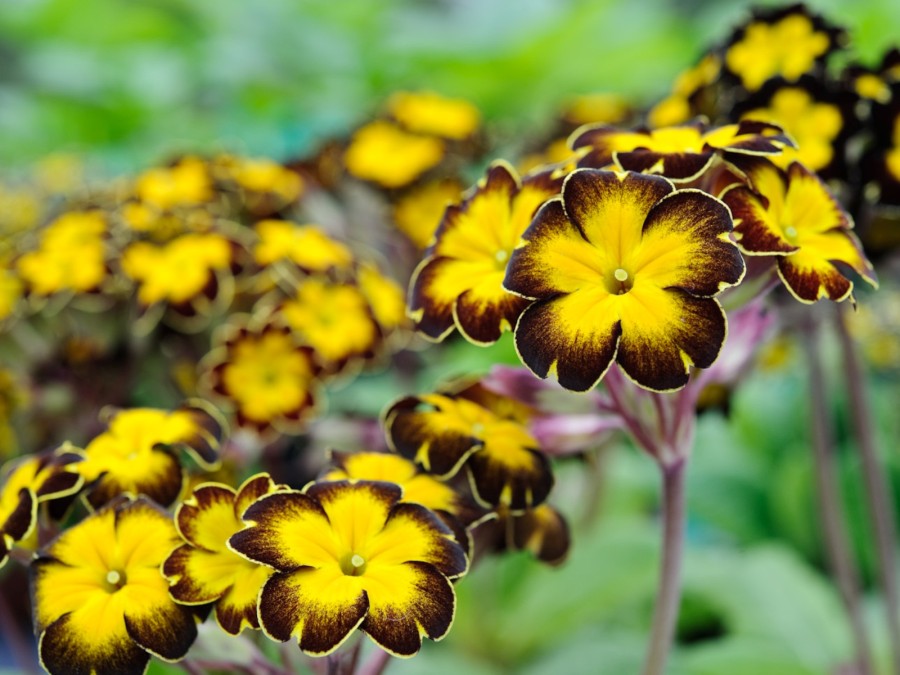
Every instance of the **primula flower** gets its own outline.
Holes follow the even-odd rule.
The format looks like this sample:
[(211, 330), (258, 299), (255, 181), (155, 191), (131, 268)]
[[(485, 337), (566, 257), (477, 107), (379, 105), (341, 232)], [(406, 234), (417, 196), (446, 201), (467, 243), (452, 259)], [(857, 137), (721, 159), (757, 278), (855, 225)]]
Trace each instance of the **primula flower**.
[(412, 132), (436, 136), (454, 140), (463, 140), (473, 135), (478, 129), (480, 122), (480, 114), (477, 108), (466, 100), (447, 98), (433, 92), (396, 92), (389, 99), (387, 105), (387, 113), (406, 129)]
[(254, 229), (259, 237), (258, 243), (253, 247), (253, 257), (260, 266), (270, 265), (282, 260), (291, 262), (307, 273), (316, 273), (334, 270), (347, 270), (353, 261), (353, 255), (345, 245), (333, 239), (315, 225), (300, 225), (287, 221), (269, 219), (256, 222)]
[(853, 108), (856, 99), (841, 92), (832, 92), (812, 77), (803, 77), (795, 84), (788, 84), (780, 78), (771, 81), (762, 89), (736, 108), (735, 112), (745, 119), (765, 121), (779, 125), (796, 141), (796, 148), (786, 148), (782, 154), (770, 157), (770, 161), (782, 168), (787, 168), (792, 161), (798, 161), (822, 176), (841, 176), (845, 173), (844, 146), (848, 137), (855, 129)]
[(146, 307), (156, 303), (167, 302), (174, 305), (184, 305), (197, 298), (216, 282), (218, 277), (228, 272), (232, 261), (232, 246), (228, 239), (216, 233), (188, 233), (160, 246), (146, 242), (138, 242), (129, 246), (123, 253), (121, 263), (124, 274), (138, 284), (137, 298), (140, 304)]
[(140, 201), (161, 211), (182, 207), (188, 207), (206, 203), (213, 199), (212, 181), (207, 164), (199, 158), (188, 156), (181, 159), (171, 166), (150, 169), (138, 176), (133, 191)]
[(44, 296), (65, 291), (83, 293), (97, 289), (107, 275), (105, 237), (108, 228), (105, 216), (100, 211), (68, 212), (50, 223), (41, 233), (38, 248), (19, 257), (16, 264), (19, 275), (31, 293)]
[(426, 471), (442, 479), (452, 478), (465, 466), (476, 500), (488, 507), (501, 505), (518, 512), (543, 502), (554, 483), (548, 459), (540, 450), (537, 442), (525, 426), (528, 416), (527, 407), (493, 393), (476, 384), (457, 392), (435, 393), (403, 398), (392, 405), (385, 413), (385, 429), (390, 446), (401, 455), (416, 462)]
[(505, 330), (510, 330), (527, 303), (503, 289), (502, 282), (509, 257), (536, 210), (544, 201), (558, 194), (562, 178), (550, 173), (535, 174), (520, 180), (514, 169), (504, 162), (496, 162), (461, 203), (449, 206), (437, 231), (435, 242), (426, 252), (426, 256), (416, 269), (410, 282), (409, 311), (417, 329), (428, 338), (442, 341), (456, 326), (466, 339), (478, 344), (494, 343)]
[(745, 268), (738, 248), (728, 239), (732, 225), (730, 214), (723, 203), (697, 190), (676, 190), (671, 182), (659, 176), (580, 169), (568, 176), (559, 199), (548, 202), (538, 213), (512, 257), (504, 284), (512, 291), (534, 301), (522, 315), (515, 329), (516, 345), (521, 359), (539, 378), (554, 373), (564, 388), (585, 392), (597, 384), (614, 361), (640, 386), (657, 391), (676, 390), (687, 383), (691, 366), (707, 367), (715, 361), (727, 333), (724, 312), (713, 296), (742, 280)]
[(195, 488), (192, 493), (178, 508), (175, 515), (175, 524), (185, 543), (170, 553), (163, 564), (162, 571), (171, 586), (170, 594), (179, 604), (196, 605), (215, 603), (215, 616), (218, 623), (228, 634), (237, 635), (246, 627), (259, 628), (257, 613), (257, 597), (263, 584), (272, 572), (271, 568), (252, 562), (230, 550), (227, 545), (228, 538), (245, 527), (241, 516), (251, 504), (263, 496), (285, 488), (277, 485), (267, 474), (259, 474), (246, 480), (237, 491), (223, 484), (205, 483)]
[(725, 192), (723, 199), (732, 211), (735, 221), (735, 238), (743, 251), (750, 255), (776, 255), (778, 274), (793, 296), (802, 302), (811, 303), (821, 298), (841, 301), (852, 296), (853, 283), (839, 267), (844, 265), (854, 270), (873, 286), (877, 286), (876, 275), (852, 230), (853, 222), (819, 177), (798, 163), (792, 163), (786, 172), (766, 162), (747, 164), (745, 171), (754, 189), (744, 186), (737, 186)]
[(717, 159), (727, 159), (742, 155), (775, 155), (794, 144), (779, 126), (759, 121), (749, 121), (712, 128), (699, 119), (683, 125), (653, 129), (624, 130), (606, 125), (590, 125), (575, 131), (569, 141), (574, 150), (589, 149), (577, 165), (590, 168), (610, 168), (613, 164), (620, 169), (662, 175), (675, 182), (692, 182), (707, 171)]
[(555, 508), (545, 503), (519, 514), (514, 514), (501, 510), (490, 514), (473, 526), (473, 537), (480, 542), (486, 539), (495, 550), (527, 551), (540, 561), (555, 566), (564, 562), (569, 552), (571, 540), (569, 528), (565, 519)]
[(389, 333), (401, 328), (409, 328), (409, 322), (406, 313), (406, 300), (404, 290), (393, 280), (384, 275), (374, 264), (362, 263), (358, 267), (356, 276), (360, 291), (366, 299), (373, 315), (383, 333)]
[(715, 91), (712, 87), (720, 78), (721, 70), (721, 59), (716, 53), (706, 53), (696, 65), (684, 71), (677, 76), (670, 95), (651, 108), (647, 115), (647, 122), (652, 127), (666, 127), (684, 123), (697, 116), (708, 112), (708, 108), (714, 107)]
[(388, 121), (377, 120), (362, 127), (356, 131), (344, 155), (344, 161), (347, 171), (355, 177), (373, 182), (385, 188), (398, 188), (409, 184), (434, 167), (443, 159), (445, 152), (445, 142), (439, 138), (410, 133)]
[(276, 568), (259, 595), (259, 616), (262, 629), (272, 639), (285, 641), (296, 635), (301, 650), (315, 656), (327, 655), (339, 647), (357, 627), (385, 650), (397, 656), (412, 656), (420, 649), (423, 636), (438, 641), (449, 631), (455, 611), (455, 595), (451, 581), (466, 572), (468, 560), (451, 532), (435, 514), (418, 504), (401, 502), (402, 489), (388, 482), (315, 482), (303, 492), (282, 492), (262, 497), (243, 514), (251, 526), (231, 537), (229, 546), (252, 560)]
[(267, 206), (271, 212), (295, 201), (301, 196), (304, 188), (303, 181), (299, 174), (276, 162), (263, 158), (226, 157), (219, 160), (220, 165), (225, 165), (227, 176), (234, 181), (241, 190), (248, 207), (254, 211)]
[(205, 468), (214, 468), (217, 463), (217, 453), (223, 425), (208, 405), (197, 402), (196, 406), (188, 405), (173, 411), (148, 408), (137, 408), (111, 412), (107, 430), (96, 437), (82, 450), (72, 450), (84, 458), (75, 467), (84, 478), (89, 487), (86, 499), (93, 507), (98, 508), (120, 494), (145, 495), (164, 506), (172, 504), (180, 494), (185, 476), (176, 451), (185, 450)]
[(35, 629), (39, 637), (39, 652), (42, 665), (51, 675), (75, 673), (114, 673), (124, 675), (144, 673), (151, 655), (170, 661), (178, 660), (186, 654), (198, 634), (192, 608), (176, 605), (169, 595), (167, 582), (160, 573), (160, 566), (167, 555), (180, 541), (170, 517), (149, 501), (119, 499), (62, 533), (42, 551), (31, 566), (31, 587)]
[(433, 242), (435, 233), (440, 223), (447, 205), (460, 200), (464, 188), (456, 179), (444, 179), (429, 182), (413, 188), (398, 198), (393, 210), (393, 217), (397, 228), (407, 236), (417, 248), (424, 249)]
[(846, 35), (843, 30), (827, 23), (821, 16), (812, 14), (800, 4), (784, 8), (758, 11), (751, 21), (736, 30), (726, 44), (724, 56), (725, 71), (738, 81), (745, 90), (753, 93), (772, 77), (781, 76), (791, 82), (808, 72), (819, 69), (829, 54), (846, 42)]
[(216, 338), (216, 346), (201, 362), (201, 389), (235, 410), (238, 424), (264, 432), (272, 428), (285, 432), (302, 429), (306, 421), (314, 412), (319, 396), (318, 366), (311, 348), (297, 343), (289, 328), (268, 324), (261, 327), (252, 327), (237, 323), (226, 324)]
[(299, 283), (294, 296), (283, 303), (276, 312), (277, 316), (287, 324), (302, 343), (310, 345), (326, 371), (330, 373), (337, 372), (351, 361), (372, 356), (381, 337), (379, 327), (374, 318), (365, 295), (355, 286), (349, 283), (336, 283), (323, 278), (310, 277)]

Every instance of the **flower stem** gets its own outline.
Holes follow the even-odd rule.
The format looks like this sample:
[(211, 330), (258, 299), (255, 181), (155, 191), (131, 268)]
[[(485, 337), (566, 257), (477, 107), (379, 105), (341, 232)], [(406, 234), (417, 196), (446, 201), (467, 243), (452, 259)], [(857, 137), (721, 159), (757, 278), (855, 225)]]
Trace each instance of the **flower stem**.
[(804, 327), (807, 334), (806, 350), (808, 363), (811, 409), (812, 445), (820, 515), (822, 519), (827, 559), (837, 584), (847, 612), (853, 637), (860, 675), (871, 675), (873, 671), (869, 649), (869, 641), (861, 610), (859, 573), (849, 547), (846, 527), (841, 510), (841, 497), (830, 429), (828, 423), (831, 418), (825, 396), (825, 381), (819, 346), (819, 325), (811, 310), (805, 318)]
[(358, 671), (358, 675), (382, 675), (389, 665), (391, 658), (391, 654), (381, 649), (379, 649), (369, 657), (360, 667)]
[(660, 464), (662, 475), (663, 538), (659, 587), (654, 612), (650, 642), (642, 675), (662, 675), (665, 671), (666, 661), (674, 639), (681, 598), (681, 571), (683, 552), (686, 510), (685, 503), (685, 479), (687, 460), (683, 458), (668, 464)]
[(836, 306), (836, 324), (841, 344), (845, 378), (848, 391), (852, 420), (863, 471), (866, 489), (865, 494), (874, 532), (878, 558), (879, 583), (884, 593), (890, 640), (892, 647), (894, 674), (900, 675), (900, 598), (898, 600), (896, 546), (896, 524), (893, 509), (893, 497), (879, 461), (872, 417), (866, 390), (864, 372), (857, 346), (848, 329), (844, 304)]

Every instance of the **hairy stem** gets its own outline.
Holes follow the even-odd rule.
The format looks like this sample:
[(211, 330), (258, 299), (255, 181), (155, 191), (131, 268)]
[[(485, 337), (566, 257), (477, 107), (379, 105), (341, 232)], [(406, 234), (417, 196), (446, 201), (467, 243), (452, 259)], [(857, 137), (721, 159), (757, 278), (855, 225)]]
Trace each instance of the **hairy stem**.
[(831, 418), (825, 396), (825, 381), (819, 346), (819, 335), (818, 322), (809, 311), (804, 326), (807, 337), (806, 354), (807, 352), (811, 407), (810, 411), (813, 455), (820, 515), (822, 521), (828, 564), (836, 581), (848, 615), (853, 637), (860, 675), (871, 675), (873, 671), (869, 648), (869, 641), (861, 610), (859, 573), (849, 547), (846, 526), (843, 517), (834, 448), (829, 422)]
[(896, 573), (897, 566), (896, 551), (897, 544), (893, 500), (885, 474), (879, 461), (873, 421), (865, 384), (865, 376), (857, 346), (849, 332), (846, 320), (846, 309), (843, 304), (836, 307), (836, 323), (841, 344), (845, 377), (849, 398), (852, 420), (863, 471), (867, 504), (874, 532), (877, 551), (879, 583), (883, 591), (895, 674), (900, 675), (900, 609)]
[(681, 598), (681, 576), (686, 512), (685, 501), (685, 488), (686, 460), (682, 458), (670, 464), (660, 464), (662, 472), (662, 491), (663, 525), (662, 556), (659, 583), (648, 650), (642, 675), (662, 675), (665, 671), (666, 662), (674, 639)]

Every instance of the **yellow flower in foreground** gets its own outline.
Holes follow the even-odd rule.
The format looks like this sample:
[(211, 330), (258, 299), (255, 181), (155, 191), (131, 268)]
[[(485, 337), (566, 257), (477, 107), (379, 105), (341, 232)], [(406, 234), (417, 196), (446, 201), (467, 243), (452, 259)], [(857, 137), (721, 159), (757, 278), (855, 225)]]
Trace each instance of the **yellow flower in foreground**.
[(435, 393), (403, 398), (392, 405), (385, 414), (385, 429), (390, 446), (400, 454), (422, 466), (427, 471), (442, 479), (450, 479), (465, 465), (476, 500), (486, 507), (503, 506), (519, 513), (544, 501), (552, 488), (553, 478), (548, 458), (540, 451), (538, 443), (525, 426), (526, 415), (524, 407), (508, 398), (491, 392), (476, 384), (459, 392)]
[(558, 194), (562, 179), (551, 173), (537, 173), (520, 180), (514, 169), (504, 162), (496, 162), (462, 202), (448, 207), (436, 235), (435, 243), (426, 251), (426, 256), (416, 269), (410, 282), (409, 313), (419, 331), (432, 340), (443, 340), (456, 326), (469, 341), (480, 344), (496, 342), (504, 330), (510, 330), (527, 302), (503, 289), (502, 282), (509, 257), (538, 207), (546, 200)]
[(877, 286), (876, 274), (852, 230), (852, 221), (819, 177), (798, 163), (792, 164), (786, 172), (765, 162), (754, 162), (743, 167), (756, 191), (742, 185), (724, 192), (723, 199), (734, 215), (736, 240), (743, 251), (751, 255), (775, 255), (780, 277), (794, 297), (805, 303), (812, 303), (824, 297), (839, 302), (852, 296), (853, 282), (845, 276), (839, 265), (847, 265), (873, 286)]
[(166, 244), (159, 246), (146, 242), (135, 242), (124, 251), (121, 263), (124, 274), (138, 283), (138, 301), (146, 307), (159, 302), (169, 302), (176, 305), (186, 303), (204, 292), (215, 280), (215, 274), (229, 271), (232, 255), (230, 242), (219, 234), (192, 234), (183, 235)]
[(378, 120), (365, 125), (356, 131), (344, 155), (344, 161), (347, 171), (355, 177), (376, 183), (386, 188), (398, 188), (407, 185), (438, 164), (445, 154), (445, 142), (438, 138), (412, 134), (387, 121)]
[(245, 481), (237, 491), (223, 484), (207, 483), (199, 485), (177, 510), (175, 520), (178, 531), (186, 543), (175, 549), (165, 560), (162, 570), (171, 586), (170, 594), (179, 604), (200, 605), (215, 603), (215, 619), (228, 634), (237, 635), (246, 627), (259, 628), (257, 613), (257, 597), (263, 584), (272, 572), (271, 568), (249, 561), (230, 550), (226, 545), (228, 538), (245, 527), (240, 517), (253, 502), (279, 488), (267, 474), (258, 474)]
[(405, 128), (413, 132), (433, 135), (455, 140), (462, 140), (474, 134), (480, 123), (480, 114), (477, 108), (466, 100), (447, 98), (432, 92), (397, 92), (390, 97), (387, 105), (388, 113)]
[(377, 644), (395, 656), (412, 656), (420, 650), (422, 637), (439, 640), (448, 633), (455, 613), (455, 593), (450, 581), (466, 573), (468, 560), (451, 532), (435, 514), (420, 505), (401, 502), (402, 488), (389, 483), (360, 481), (356, 482), (315, 482), (303, 492), (282, 492), (264, 496), (243, 514), (250, 527), (232, 536), (228, 545), (249, 559), (276, 568), (259, 595), (259, 620), (266, 635), (281, 642), (296, 637), (302, 651), (319, 657), (335, 651), (358, 627)]
[(144, 674), (151, 655), (170, 661), (178, 660), (186, 654), (198, 634), (191, 608), (177, 605), (169, 596), (167, 583), (160, 572), (160, 566), (167, 555), (180, 541), (170, 517), (149, 501), (120, 499), (66, 531), (45, 548), (31, 566), (31, 585), (35, 626), (39, 636), (39, 652), (42, 665), (52, 675), (78, 673), (114, 673), (118, 675)]
[(233, 325), (229, 326), (218, 347), (205, 357), (201, 383), (209, 393), (235, 407), (238, 425), (264, 431), (274, 427), (282, 431), (300, 430), (314, 411), (318, 396), (318, 368), (311, 347), (298, 345), (288, 328), (269, 325), (256, 329)]
[(221, 432), (221, 424), (206, 409), (187, 407), (173, 411), (145, 408), (136, 408), (113, 413), (108, 430), (94, 438), (83, 450), (77, 451), (84, 459), (75, 466), (89, 485), (88, 502), (96, 508), (121, 494), (144, 495), (165, 506), (172, 504), (180, 493), (183, 482), (183, 471), (176, 452), (184, 448), (205, 467), (214, 467), (217, 460), (218, 436)]
[(729, 72), (737, 78), (745, 89), (751, 92), (758, 90), (769, 78), (779, 75), (792, 82), (819, 64), (843, 39), (842, 31), (829, 26), (817, 15), (812, 15), (801, 4), (792, 6), (764, 14), (760, 13), (746, 26), (738, 30), (726, 48), (724, 62)]
[(567, 176), (560, 199), (548, 202), (538, 213), (512, 257), (504, 284), (510, 290), (534, 301), (522, 315), (515, 329), (516, 345), (522, 361), (541, 379), (554, 373), (564, 388), (585, 392), (597, 384), (614, 361), (640, 386), (659, 391), (679, 389), (687, 383), (691, 366), (708, 367), (715, 361), (726, 336), (725, 312), (712, 296), (742, 280), (745, 268), (740, 252), (728, 238), (733, 225), (725, 204), (697, 190), (676, 190), (671, 182), (658, 176), (580, 169)]
[(38, 248), (22, 255), (17, 262), (18, 273), (32, 292), (44, 296), (63, 291), (86, 292), (96, 289), (107, 275), (105, 244), (104, 239), (107, 229), (106, 218), (99, 211), (68, 212), (49, 224), (41, 234)]

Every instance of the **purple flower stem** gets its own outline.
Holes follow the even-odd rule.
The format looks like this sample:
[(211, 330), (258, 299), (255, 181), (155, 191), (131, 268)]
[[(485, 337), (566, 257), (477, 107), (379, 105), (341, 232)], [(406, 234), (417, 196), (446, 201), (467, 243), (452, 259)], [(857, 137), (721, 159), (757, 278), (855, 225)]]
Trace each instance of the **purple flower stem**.
[(389, 664), (391, 659), (391, 654), (379, 648), (362, 664), (357, 672), (357, 675), (383, 675)]
[(804, 313), (803, 326), (807, 335), (806, 348), (808, 367), (811, 408), (810, 412), (813, 455), (820, 515), (822, 524), (828, 562), (844, 603), (852, 633), (860, 675), (871, 675), (873, 671), (869, 647), (869, 641), (861, 609), (859, 572), (849, 546), (846, 526), (841, 508), (842, 503), (834, 452), (834, 445), (829, 424), (831, 417), (825, 396), (825, 380), (819, 345), (819, 323), (812, 309)]
[(649, 645), (642, 675), (663, 675), (670, 650), (673, 643), (681, 599), (681, 574), (686, 516), (685, 491), (686, 457), (666, 464), (660, 463), (662, 474), (662, 512), (663, 522), (661, 567)]
[(851, 417), (863, 471), (866, 499), (874, 533), (877, 552), (879, 583), (883, 591), (895, 675), (900, 675), (900, 606), (896, 574), (897, 565), (896, 552), (897, 545), (895, 516), (893, 510), (893, 496), (879, 460), (872, 416), (865, 384), (865, 375), (857, 346), (847, 327), (845, 303), (836, 306), (835, 320), (842, 349), (844, 372), (849, 398)]

